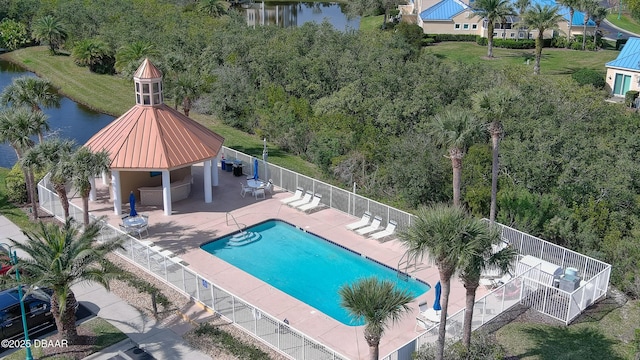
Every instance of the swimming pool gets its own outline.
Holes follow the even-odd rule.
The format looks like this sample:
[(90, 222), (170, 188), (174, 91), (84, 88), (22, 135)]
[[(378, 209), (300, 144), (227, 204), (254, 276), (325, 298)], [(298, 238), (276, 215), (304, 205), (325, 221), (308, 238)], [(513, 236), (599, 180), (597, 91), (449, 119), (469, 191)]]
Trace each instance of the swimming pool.
[(411, 278), (407, 280), (399, 279), (396, 271), (322, 238), (297, 228), (291, 224), (278, 220), (269, 220), (246, 229), (247, 233), (259, 234), (250, 243), (234, 245), (233, 234), (223, 237), (201, 245), (202, 249), (324, 313), (342, 323), (351, 326), (362, 325), (362, 322), (354, 322), (341, 306), (338, 290), (343, 284), (352, 283), (359, 279), (372, 276), (393, 281), (398, 289), (407, 289), (415, 298), (428, 291), (430, 287), (424, 283)]

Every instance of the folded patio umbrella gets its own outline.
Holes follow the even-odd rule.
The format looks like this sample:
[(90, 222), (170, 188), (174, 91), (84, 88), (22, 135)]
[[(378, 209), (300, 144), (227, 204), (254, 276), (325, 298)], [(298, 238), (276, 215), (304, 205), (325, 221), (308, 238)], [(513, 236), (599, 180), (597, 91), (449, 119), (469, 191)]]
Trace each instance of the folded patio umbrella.
[(258, 180), (259, 179), (258, 168), (258, 160), (256, 157), (254, 160), (254, 171), (253, 178), (254, 180)]
[(137, 213), (135, 209), (135, 202), (136, 200), (133, 191), (131, 191), (130, 194), (129, 198), (130, 208), (130, 216), (133, 217), (137, 216)]
[(440, 299), (441, 293), (441, 285), (440, 281), (438, 281), (435, 286), (435, 297), (433, 305), (433, 310), (440, 311), (441, 309)]

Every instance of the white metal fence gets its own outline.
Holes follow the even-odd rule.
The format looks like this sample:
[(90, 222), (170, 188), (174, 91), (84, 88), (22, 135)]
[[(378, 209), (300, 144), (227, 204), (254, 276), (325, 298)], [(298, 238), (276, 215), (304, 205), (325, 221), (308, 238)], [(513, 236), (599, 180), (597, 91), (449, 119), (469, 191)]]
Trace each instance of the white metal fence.
[[(567, 324), (573, 320), (585, 309), (607, 295), (611, 269), (611, 265), (578, 253), (498, 223), (502, 230), (502, 238), (518, 251), (521, 257), (531, 255), (564, 268), (571, 267), (576, 268), (583, 279), (579, 288), (572, 292), (564, 291), (543, 280), (543, 273), (538, 265), (530, 268), (475, 302), (472, 325), (472, 330), (475, 330), (508, 309), (519, 303), (523, 304)], [(439, 327), (435, 325), (411, 341), (381, 359), (386, 360), (409, 360), (412, 353), (416, 351), (424, 344), (437, 342)], [(447, 318), (447, 338), (458, 339), (462, 337), (462, 325), (466, 309), (462, 309)]]
[[(398, 223), (397, 230), (405, 229), (411, 225), (413, 215), (409, 213), (389, 206), (326, 183), (270, 163), (265, 164), (262, 160), (258, 162), (259, 176), (264, 179), (272, 179), (274, 184), (293, 193), (299, 187), (306, 191), (317, 193), (322, 195), (321, 203), (332, 208), (360, 218), (364, 212), (369, 211), (373, 216), (377, 215), (383, 218), (383, 227), (390, 220), (394, 220)], [(243, 168), (247, 174), (252, 173), (253, 159), (257, 158), (223, 146), (224, 155), (226, 160), (234, 159), (242, 162)]]
[[(118, 254), (138, 266), (162, 280), (183, 294), (200, 302), (226, 319), (271, 347), (292, 359), (309, 360), (347, 360), (347, 358), (331, 349), (327, 346), (292, 328), (287, 324), (225, 290), (179, 263), (175, 262), (132, 237), (103, 221), (99, 241), (108, 241), (120, 237), (126, 238), (123, 248)], [(64, 222), (64, 214), (58, 197), (47, 183), (47, 177), (38, 185), (40, 206)], [(78, 219), (82, 219), (82, 209), (70, 203), (70, 216)]]
[[(556, 245), (498, 223), (502, 230), (502, 238), (522, 255), (531, 255), (564, 268), (571, 267), (576, 268), (584, 281), (578, 289), (571, 293), (559, 289), (540, 281), (537, 267), (530, 269), (477, 301), (474, 306), (473, 329), (476, 329), (516, 304), (521, 303), (568, 324), (586, 308), (607, 294), (610, 276), (611, 265)], [(294, 359), (347, 359), (341, 355), (308, 337), (196, 274), (165, 257), (160, 263), (151, 261), (160, 255), (130, 236), (128, 247), (121, 255), (159, 277), (186, 295), (193, 297), (271, 346)], [(348, 191), (297, 173), (270, 163), (258, 162), (258, 175), (264, 179), (272, 179), (275, 185), (292, 192), (299, 188), (322, 195), (322, 204), (354, 216), (359, 217), (366, 211), (382, 217), (384, 222), (391, 220), (397, 221), (399, 231), (412, 225), (413, 215)], [(425, 343), (436, 341), (438, 328), (434, 326), (383, 358), (383, 360), (410, 360), (412, 353)], [(40, 206), (62, 220), (63, 211), (57, 196), (46, 178), (38, 185)], [(464, 313), (464, 308), (447, 319), (447, 337), (461, 338)], [(251, 174), (255, 157), (223, 146), (225, 160), (239, 160)], [(118, 230), (107, 224), (103, 229), (103, 241), (123, 233)], [(82, 218), (82, 210), (71, 204), (70, 217)], [(513, 286), (517, 286), (520, 290), (514, 298)]]

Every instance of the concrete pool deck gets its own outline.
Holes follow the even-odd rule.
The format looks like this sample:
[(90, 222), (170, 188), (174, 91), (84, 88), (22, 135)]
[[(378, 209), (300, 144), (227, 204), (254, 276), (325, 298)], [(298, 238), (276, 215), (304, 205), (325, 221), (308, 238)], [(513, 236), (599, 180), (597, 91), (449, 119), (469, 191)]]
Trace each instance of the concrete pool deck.
[[(238, 230), (233, 218), (241, 225), (249, 226), (268, 219), (280, 219), (312, 232), (396, 269), (405, 250), (398, 240), (380, 242), (364, 237), (346, 229), (346, 225), (356, 221), (355, 217), (334, 209), (327, 208), (307, 214), (283, 204), (279, 200), (290, 196), (290, 193), (277, 188), (263, 200), (257, 200), (248, 194), (244, 199), (240, 194), (240, 183), (246, 183), (246, 177), (235, 177), (232, 173), (219, 170), (219, 185), (213, 188), (213, 203), (204, 204), (203, 176), (203, 166), (199, 164), (192, 167), (194, 182), (189, 198), (173, 204), (172, 216), (165, 216), (161, 206), (135, 206), (138, 212), (149, 215), (149, 236), (144, 240), (151, 240), (156, 245), (171, 251), (188, 263), (188, 268), (206, 278), (216, 285), (230, 292), (279, 319), (287, 318), (291, 326), (350, 359), (366, 359), (369, 351), (363, 335), (363, 326), (346, 326), (264, 282), (240, 270), (199, 248), (203, 243)], [(432, 306), (435, 291), (429, 291), (410, 303), (411, 311), (397, 323), (389, 327), (381, 339), (380, 348), (381, 357), (388, 354), (417, 336), (415, 328), (419, 302), (426, 301)], [(108, 222), (117, 228), (121, 221), (120, 215), (115, 215), (108, 194), (108, 188), (97, 178), (98, 200), (89, 203), (90, 212), (95, 216), (107, 216)], [(465, 290), (458, 278), (452, 279), (448, 314), (453, 314), (465, 306)], [(437, 266), (427, 264), (411, 275), (433, 286), (439, 279)], [(81, 207), (81, 199), (76, 196), (70, 200)], [(478, 291), (477, 297), (484, 295), (487, 291), (481, 287)]]

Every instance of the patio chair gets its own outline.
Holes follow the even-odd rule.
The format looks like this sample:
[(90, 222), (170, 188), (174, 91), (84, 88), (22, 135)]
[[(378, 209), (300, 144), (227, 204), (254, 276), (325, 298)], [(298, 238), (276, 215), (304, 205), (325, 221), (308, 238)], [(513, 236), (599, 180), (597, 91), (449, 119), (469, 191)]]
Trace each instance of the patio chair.
[(307, 191), (301, 200), (295, 201), (287, 204), (290, 206), (295, 208), (300, 206), (306, 204), (310, 203), (312, 201), (313, 193), (309, 191)]
[(247, 186), (243, 183), (241, 181), (241, 193), (240, 193), (243, 198), (245, 197), (247, 193), (253, 193), (253, 189), (252, 188)]
[(281, 202), (285, 204), (287, 204), (302, 199), (304, 190), (301, 187), (297, 187), (297, 188), (293, 196), (283, 199), (281, 199)]
[(265, 188), (256, 188), (253, 193), (257, 201), (259, 198), (266, 199)]
[(369, 211), (365, 211), (360, 220), (356, 222), (346, 225), (346, 229), (353, 230), (369, 225), (372, 219), (372, 215)]
[(361, 235), (366, 235), (381, 229), (381, 225), (382, 219), (380, 216), (375, 216), (372, 222), (369, 226), (359, 229), (356, 230), (357, 233)]
[(273, 185), (274, 187), (273, 180), (271, 179), (269, 179), (265, 187), (265, 191), (272, 193), (273, 191)]
[(322, 194), (315, 194), (314, 197), (310, 203), (301, 205), (302, 206), (297, 207), (297, 210), (298, 209), (305, 212), (310, 212), (318, 208), (323, 206), (320, 202), (322, 198)]
[(378, 240), (387, 237), (391, 235), (395, 232), (397, 226), (397, 222), (393, 220), (390, 220), (387, 225), (385, 229), (379, 232), (374, 233), (369, 236), (372, 238)]

